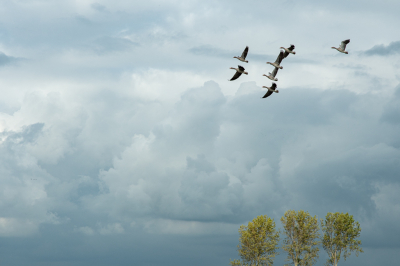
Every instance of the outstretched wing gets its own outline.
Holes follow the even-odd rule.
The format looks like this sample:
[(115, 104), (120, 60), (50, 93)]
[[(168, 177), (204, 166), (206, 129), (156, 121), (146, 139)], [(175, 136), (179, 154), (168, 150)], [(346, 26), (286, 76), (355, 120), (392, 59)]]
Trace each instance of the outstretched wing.
[(281, 50), (275, 62), (275, 64), (280, 65), (280, 64), (284, 57), (284, 52)]
[(340, 48), (344, 51), (346, 47), (346, 46), (350, 41), (350, 39), (348, 39), (343, 41), (342, 40)]
[(271, 75), (273, 77), (275, 77), (279, 69), (280, 68), (275, 67)]
[[(288, 50), (292, 51), (296, 48), (295, 47), (292, 43), (291, 46), (287, 48)], [(282, 58), (286, 58), (289, 54), (289, 52), (285, 51), (284, 53), (284, 57)]]
[(240, 77), (242, 73), (241, 73), (237, 71), (234, 75), (230, 80), (231, 81), (235, 80)]
[(275, 85), (277, 84), (273, 82), (271, 87), (270, 88), (270, 89), (275, 90), (276, 90), (277, 85)]
[(266, 98), (270, 96), (273, 92), (274, 91), (270, 91), (268, 90), (264, 96), (261, 98)]
[(240, 71), (244, 71), (245, 69), (245, 68), (239, 65), (238, 66), (238, 67)]
[(249, 48), (247, 45), (243, 52), (241, 56), (244, 60), (245, 59), (248, 53)]

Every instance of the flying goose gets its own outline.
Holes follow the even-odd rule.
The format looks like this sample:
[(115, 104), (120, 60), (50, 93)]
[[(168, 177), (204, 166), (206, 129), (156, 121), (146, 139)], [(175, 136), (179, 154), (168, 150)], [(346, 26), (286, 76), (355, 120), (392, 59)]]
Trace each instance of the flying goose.
[(238, 64), (238, 68), (232, 68), (234, 67), (229, 68), (232, 69), (236, 70), (236, 73), (234, 75), (229, 81), (231, 81), (235, 80), (240, 77), (243, 72), (244, 74), (248, 75), (248, 72), (245, 71), (245, 68), (239, 65)]
[(282, 51), (281, 50), (275, 62), (274, 63), (268, 62), (266, 63), (269, 64), (270, 64), (277, 68), (283, 69), (282, 68), (284, 67), (280, 66), (280, 64), (284, 57), (282, 56), (284, 56), (284, 52)]
[(249, 48), (247, 45), (243, 52), (241, 56), (242, 57), (238, 57), (236, 56), (232, 58), (236, 58), (241, 61), (244, 62), (248, 63), (247, 59), (246, 61), (245, 59), (247, 55)]
[(261, 98), (266, 98), (270, 96), (273, 92), (279, 93), (280, 92), (276, 89), (277, 87), (276, 83), (272, 83), (272, 86), (271, 87), (263, 86), (263, 88), (267, 88), (268, 89), (267, 93)]
[(292, 43), (291, 46), (289, 48), (281, 47), (280, 48), (285, 50), (284, 57), (285, 58), (290, 54), (288, 53), (295, 54), (297, 53), (293, 51), (295, 48), (295, 47)]
[(275, 77), (279, 69), (280, 68), (275, 67), (272, 73), (270, 72), (269, 71), (269, 75), (263, 74), (263, 76), (265, 76), (270, 79), (274, 81), (278, 81), (277, 77), (276, 79)]
[(346, 46), (350, 41), (350, 39), (348, 39), (343, 41), (342, 41), (340, 46), (339, 48), (333, 47), (330, 48), (335, 49), (342, 53), (348, 54), (348, 53), (346, 50), (345, 52)]

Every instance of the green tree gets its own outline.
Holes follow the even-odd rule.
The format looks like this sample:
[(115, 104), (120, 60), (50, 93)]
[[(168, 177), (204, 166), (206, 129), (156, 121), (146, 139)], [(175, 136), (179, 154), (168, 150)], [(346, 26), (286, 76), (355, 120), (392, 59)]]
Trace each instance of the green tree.
[(356, 239), (360, 234), (361, 231), (360, 224), (354, 220), (352, 215), (340, 213), (336, 212), (337, 213), (328, 213), (325, 218), (325, 222), (321, 218), (321, 225), (323, 233), (324, 233), (322, 243), (324, 250), (326, 250), (329, 256), (329, 258), (326, 263), (326, 265), (330, 265), (337, 266), (343, 252), (344, 261), (349, 255), (350, 257), (352, 251), (356, 251), (356, 257), (359, 253), (364, 251), (358, 246), (361, 245), (361, 241)]
[(309, 213), (301, 210), (297, 212), (293, 210), (288, 210), (281, 219), (283, 225), (285, 237), (282, 249), (288, 252), (287, 260), (292, 262), (296, 266), (309, 266), (314, 264), (319, 256), (318, 254), (319, 248), (317, 247), (320, 243), (319, 238), (319, 230), (318, 219), (316, 216), (312, 217)]
[(268, 266), (273, 265), (274, 257), (278, 254), (277, 247), (279, 240), (279, 231), (277, 231), (274, 220), (264, 215), (255, 218), (245, 226), (244, 225), (240, 226), (239, 231), (240, 236), (238, 248), (238, 252), (242, 260), (234, 260), (229, 263), (233, 266), (245, 265), (258, 266)]

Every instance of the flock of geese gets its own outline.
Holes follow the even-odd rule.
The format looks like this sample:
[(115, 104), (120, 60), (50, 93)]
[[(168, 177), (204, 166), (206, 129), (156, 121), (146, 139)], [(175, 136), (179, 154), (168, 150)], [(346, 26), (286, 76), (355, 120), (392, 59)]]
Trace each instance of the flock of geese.
[[(279, 69), (283, 69), (284, 68), (280, 65), (283, 59), (287, 57), (290, 54), (297, 54), (293, 51), (295, 47), (292, 43), (291, 46), (287, 48), (283, 47), (279, 47), (285, 51), (280, 50), (280, 52), (275, 62), (267, 62), (267, 64), (274, 66), (274, 70), (267, 75), (262, 74), (273, 81), (278, 81), (276, 77)], [(249, 75), (248, 74), (243, 66), (238, 65), (238, 68), (229, 68), (237, 71), (229, 81), (232, 81), (237, 79), (243, 74)], [(274, 92), (279, 93), (277, 86), (275, 82), (273, 82), (271, 87), (263, 86), (263, 88), (267, 88), (268, 90), (262, 98), (266, 98), (270, 96)], [(336, 50), (342, 53), (349, 54), (346, 50), (345, 52), (346, 46), (350, 41), (350, 38), (346, 40), (342, 41), (340, 47), (336, 48), (335, 46), (331, 48)], [(248, 52), (249, 48), (247, 45), (240, 57), (233, 57), (243, 62), (248, 63), (246, 59)]]

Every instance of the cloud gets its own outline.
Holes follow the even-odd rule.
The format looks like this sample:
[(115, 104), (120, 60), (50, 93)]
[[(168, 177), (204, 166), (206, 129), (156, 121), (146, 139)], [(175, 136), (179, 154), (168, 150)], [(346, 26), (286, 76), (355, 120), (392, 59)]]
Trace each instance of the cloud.
[(208, 235), (219, 234), (217, 235), (226, 234), (231, 234), (231, 232), (236, 230), (240, 226), (236, 224), (219, 223), (209, 222), (187, 221), (177, 220), (179, 221), (164, 219), (157, 219), (146, 222), (145, 227), (146, 231), (152, 234), (162, 234), (185, 235)]
[(94, 235), (95, 233), (95, 231), (91, 228), (87, 226), (83, 226), (85, 227), (80, 227), (75, 229), (76, 232), (80, 232), (86, 235)]
[(114, 52), (128, 51), (134, 48), (139, 46), (139, 44), (131, 41), (130, 40), (125, 38), (109, 37), (105, 36), (97, 39), (93, 42), (93, 49), (99, 54), (104, 54)]
[(15, 57), (9, 56), (8, 56), (2, 52), (0, 52), (0, 66), (2, 66), (10, 64), (19, 60), (20, 59)]
[[(209, 45), (201, 45), (203, 46), (198, 46), (190, 48), (189, 51), (191, 53), (200, 56), (222, 57), (227, 58), (231, 58), (234, 56), (241, 56), (241, 55), (243, 51), (229, 51), (222, 49)], [(253, 59), (259, 61), (261, 61), (272, 60), (273, 56), (269, 55), (265, 55), (259, 54), (249, 53), (247, 58), (245, 58), (249, 60)]]
[[(127, 1), (41, 1), (3, 1), (0, 5), (1, 39), (0, 70), (2, 86), (0, 117), (0, 232), (3, 254), (1, 263), (9, 265), (125, 265), (134, 262), (139, 265), (222, 265), (237, 256), (238, 227), (261, 214), (267, 214), (279, 224), (279, 219), (287, 209), (303, 209), (322, 218), (329, 211), (348, 211), (361, 223), (363, 246), (369, 251), (350, 263), (356, 265), (378, 264), (376, 257), (384, 258), (385, 265), (396, 265), (398, 225), (399, 119), (399, 89), (392, 93), (397, 83), (394, 57), (352, 56), (335, 56), (330, 48), (345, 34), (351, 36), (353, 49), (363, 51), (373, 46), (373, 40), (390, 40), (398, 24), (398, 3), (370, 1), (362, 6), (350, 2), (345, 10), (335, 3), (308, 1), (299, 4), (256, 2), (246, 5), (230, 1), (146, 1), (139, 3)], [(267, 79), (261, 75), (271, 70), (264, 62), (275, 60), (280, 47), (295, 43), (297, 53), (288, 57), (279, 73), (279, 93), (262, 100)], [(240, 55), (246, 45), (250, 47), (248, 73), (235, 82), (227, 82), (234, 72), (228, 68), (238, 61), (233, 56)], [(394, 53), (397, 42), (374, 49)], [(30, 60), (9, 67), (18, 57)]]
[(202, 45), (204, 46), (200, 46), (194, 47), (189, 49), (189, 52), (194, 53), (192, 54), (203, 56), (203, 55), (212, 56), (217, 56), (224, 57), (231, 56), (233, 53), (208, 45)]
[[(168, 118), (156, 124), (149, 135), (135, 134), (130, 145), (119, 157), (114, 159), (112, 168), (100, 173), (102, 194), (84, 198), (85, 207), (95, 213), (105, 213), (122, 220), (136, 221), (157, 214), (158, 219), (184, 221), (239, 223), (262, 212), (282, 213), (287, 209), (306, 209), (323, 216), (329, 211), (348, 211), (361, 220), (372, 219), (376, 211), (373, 198), (378, 192), (375, 186), (376, 176), (382, 181), (395, 183), (394, 174), (399, 171), (400, 151), (395, 147), (397, 127), (390, 127), (391, 134), (378, 135), (377, 129), (385, 127), (376, 111), (383, 110), (384, 101), (376, 103), (374, 95), (358, 95), (345, 90), (324, 91), (300, 88), (284, 90), (267, 101), (260, 99), (262, 89), (252, 88), (252, 83), (241, 85), (249, 88), (248, 93), (241, 93), (229, 100), (221, 94), (219, 86), (213, 82), (206, 82), (203, 87), (188, 90), (174, 106)], [(373, 101), (375, 106), (365, 110)]]
[(93, 3), (92, 2), (91, 7), (97, 11), (102, 12), (106, 12), (107, 10), (107, 8), (103, 5), (96, 2), (97, 3)]
[(400, 53), (400, 41), (395, 41), (397, 42), (391, 42), (389, 45), (385, 46), (384, 44), (376, 45), (370, 49), (364, 52), (364, 54), (369, 56), (374, 55), (382, 56), (386, 56), (398, 54)]
[(112, 224), (108, 224), (107, 226), (103, 226), (99, 225), (99, 233), (102, 235), (116, 234), (120, 234), (124, 233), (124, 229), (120, 223), (116, 223)]
[(60, 222), (59, 218), (51, 209), (52, 204), (48, 196), (47, 186), (55, 179), (37, 165), (37, 160), (33, 154), (29, 152), (28, 147), (38, 139), (43, 129), (43, 124), (35, 124), (24, 128), (21, 132), (3, 132), (0, 147), (1, 154), (0, 159), (0, 174), (2, 177), (0, 180), (0, 198), (2, 199), (0, 205), (1, 214), (0, 221), (0, 235), (5, 236), (24, 236), (36, 233), (40, 224), (45, 223), (56, 224)]
[(400, 124), (400, 85), (396, 87), (395, 92), (392, 98), (389, 102), (385, 107), (384, 112), (382, 115), (381, 120), (385, 122), (397, 125)]

